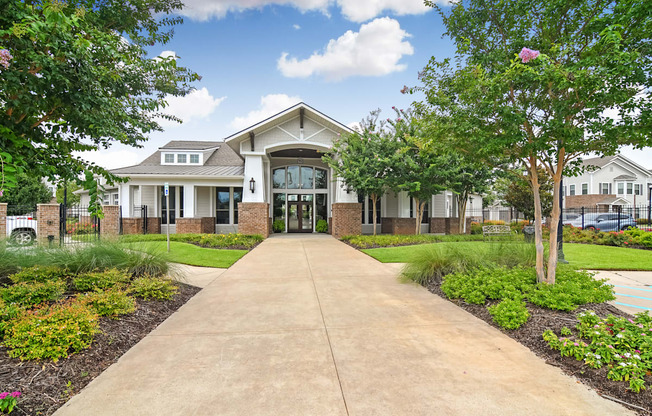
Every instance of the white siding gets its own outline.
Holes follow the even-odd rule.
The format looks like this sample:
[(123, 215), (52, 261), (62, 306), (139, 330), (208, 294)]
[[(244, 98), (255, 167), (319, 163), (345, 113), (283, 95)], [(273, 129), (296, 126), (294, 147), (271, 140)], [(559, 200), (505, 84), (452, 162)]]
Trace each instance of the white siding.
[(141, 191), (141, 204), (147, 206), (147, 215), (153, 217), (157, 216), (156, 211), (156, 201), (155, 203), (156, 195), (156, 186), (142, 186)]
[(209, 187), (197, 187), (196, 190), (197, 200), (195, 205), (195, 209), (197, 213), (197, 217), (212, 217), (216, 214), (211, 213), (211, 208), (210, 197), (211, 193)]

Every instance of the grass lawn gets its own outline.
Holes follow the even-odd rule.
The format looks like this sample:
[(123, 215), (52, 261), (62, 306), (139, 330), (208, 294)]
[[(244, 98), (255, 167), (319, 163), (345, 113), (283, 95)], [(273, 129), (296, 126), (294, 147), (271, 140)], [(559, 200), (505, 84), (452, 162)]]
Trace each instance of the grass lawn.
[[(607, 246), (565, 243), (564, 248), (565, 257), (571, 265), (577, 268), (604, 270), (652, 270), (652, 251)], [(361, 251), (384, 263), (406, 263), (415, 259), (422, 252), (433, 245), (429, 244), (408, 246), (367, 249)], [(469, 250), (480, 251), (485, 250), (488, 243), (482, 242), (452, 242), (436, 244), (457, 245), (462, 245)]]
[[(167, 258), (172, 262), (196, 266), (212, 267), (219, 268), (228, 268), (246, 254), (248, 250), (213, 249), (200, 247), (192, 244), (171, 241), (170, 246), (170, 253), (166, 253)], [(140, 245), (158, 251), (165, 252), (167, 248), (167, 241), (149, 241), (143, 242), (133, 243), (136, 250)]]

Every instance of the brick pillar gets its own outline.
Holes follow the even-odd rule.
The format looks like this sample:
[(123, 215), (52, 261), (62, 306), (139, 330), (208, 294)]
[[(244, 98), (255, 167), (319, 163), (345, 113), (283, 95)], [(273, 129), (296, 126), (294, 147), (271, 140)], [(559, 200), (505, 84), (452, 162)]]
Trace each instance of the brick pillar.
[(6, 225), (7, 207), (8, 203), (0, 203), (0, 240), (6, 238)]
[(215, 217), (203, 217), (199, 218), (195, 217), (196, 218), (176, 218), (176, 234), (197, 234), (201, 233), (206, 234), (215, 232)]
[(53, 237), (56, 242), (60, 235), (60, 204), (37, 204), (37, 240), (42, 243), (47, 243), (49, 235)]
[[(161, 234), (161, 217), (148, 217), (147, 220), (147, 233), (150, 234)], [(213, 229), (214, 231), (214, 226)]]
[[(138, 217), (136, 218), (122, 218), (122, 235), (135, 234), (143, 234), (143, 218)], [(101, 227), (104, 227), (103, 223)], [(148, 220), (149, 222), (149, 217)]]
[(104, 216), (100, 221), (100, 232), (101, 236), (118, 236), (120, 232), (120, 206), (116, 205), (102, 205)]
[(338, 239), (346, 235), (360, 235), (362, 232), (361, 215), (362, 205), (359, 203), (334, 203), (332, 206), (332, 235)]
[(269, 209), (269, 203), (249, 202), (240, 202), (238, 205), (238, 232), (242, 234), (252, 235), (253, 234), (259, 234), (266, 238), (268, 237), (270, 232)]

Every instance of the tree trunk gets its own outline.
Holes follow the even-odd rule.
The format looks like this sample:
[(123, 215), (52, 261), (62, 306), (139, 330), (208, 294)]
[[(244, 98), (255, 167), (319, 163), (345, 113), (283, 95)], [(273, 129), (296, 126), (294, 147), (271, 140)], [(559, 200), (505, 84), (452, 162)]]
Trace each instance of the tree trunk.
[(422, 203), (419, 199), (415, 197), (414, 202), (416, 210), (416, 219), (415, 234), (418, 235), (420, 234), (420, 228), (423, 211)]
[(373, 213), (372, 212), (373, 231), (373, 235), (376, 236), (377, 213), (376, 208), (377, 200), (378, 198), (376, 194), (371, 194), (370, 198), (371, 198), (372, 203), (372, 207)]
[(456, 196), (458, 203), (458, 232), (463, 235), (466, 231), (465, 229), (466, 219), (466, 210), (468, 199), (468, 194), (460, 194)]
[(559, 249), (557, 240), (558, 236), (558, 229), (561, 213), (560, 205), (561, 191), (561, 184), (563, 169), (563, 164), (564, 152), (562, 148), (558, 157), (558, 161), (556, 171), (552, 176), (553, 182), (553, 205), (551, 215), (548, 267), (547, 272), (547, 283), (551, 284), (555, 284), (556, 280), (556, 269), (558, 261), (558, 249)]
[(536, 156), (532, 155), (529, 159), (529, 167), (528, 165), (531, 186), (533, 191), (534, 200), (535, 232), (536, 264), (536, 270), (537, 282), (544, 282), (546, 279), (544, 264), (544, 251), (542, 231), (542, 209), (539, 189), (540, 187), (538, 179), (537, 164)]

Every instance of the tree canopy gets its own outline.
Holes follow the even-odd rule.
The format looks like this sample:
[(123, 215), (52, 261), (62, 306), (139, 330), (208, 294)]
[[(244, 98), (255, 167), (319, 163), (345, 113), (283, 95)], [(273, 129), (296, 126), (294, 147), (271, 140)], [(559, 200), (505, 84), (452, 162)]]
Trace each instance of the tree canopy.
[(22, 208), (35, 209), (37, 204), (48, 203), (52, 200), (52, 193), (48, 187), (42, 182), (40, 178), (22, 173), (17, 176), (17, 186), (7, 190), (0, 197), (0, 202), (4, 202), (11, 206), (18, 206)]
[[(487, 158), (503, 155), (526, 166), (533, 192), (534, 201), (538, 280), (554, 284), (557, 259), (556, 233), (560, 214), (558, 206), (562, 174), (577, 173), (581, 156), (591, 152), (600, 155), (614, 154), (621, 145), (648, 146), (652, 143), (650, 116), (652, 105), (650, 94), (652, 68), (650, 35), (652, 31), (651, 2), (643, 0), (552, 0), (518, 0), (507, 2), (496, 0), (462, 0), (445, 8), (426, 2), (440, 11), (447, 33), (457, 46), (455, 60), (432, 58), (420, 76), (423, 86), (408, 91), (423, 90), (431, 110), (457, 121), (452, 126), (455, 136), (464, 139), (460, 144)], [(546, 274), (543, 261), (542, 216), (538, 177), (538, 168), (544, 168), (553, 181), (553, 202), (548, 269)]]
[(118, 180), (102, 168), (73, 156), (73, 152), (105, 149), (115, 143), (139, 147), (150, 132), (163, 130), (156, 120), (160, 117), (175, 119), (164, 114), (165, 96), (183, 96), (191, 90), (191, 83), (199, 78), (197, 74), (178, 65), (175, 57), (149, 57), (146, 48), (167, 43), (172, 37), (174, 25), (181, 23), (181, 18), (166, 16), (183, 6), (179, 0), (70, 0), (66, 2), (54, 0), (29, 0), (25, 1), (4, 2), (0, 12), (0, 166), (2, 170), (0, 189), (5, 189), (15, 184), (18, 170), (29, 170), (30, 174), (55, 179), (77, 180), (87, 170), (114, 180)]

